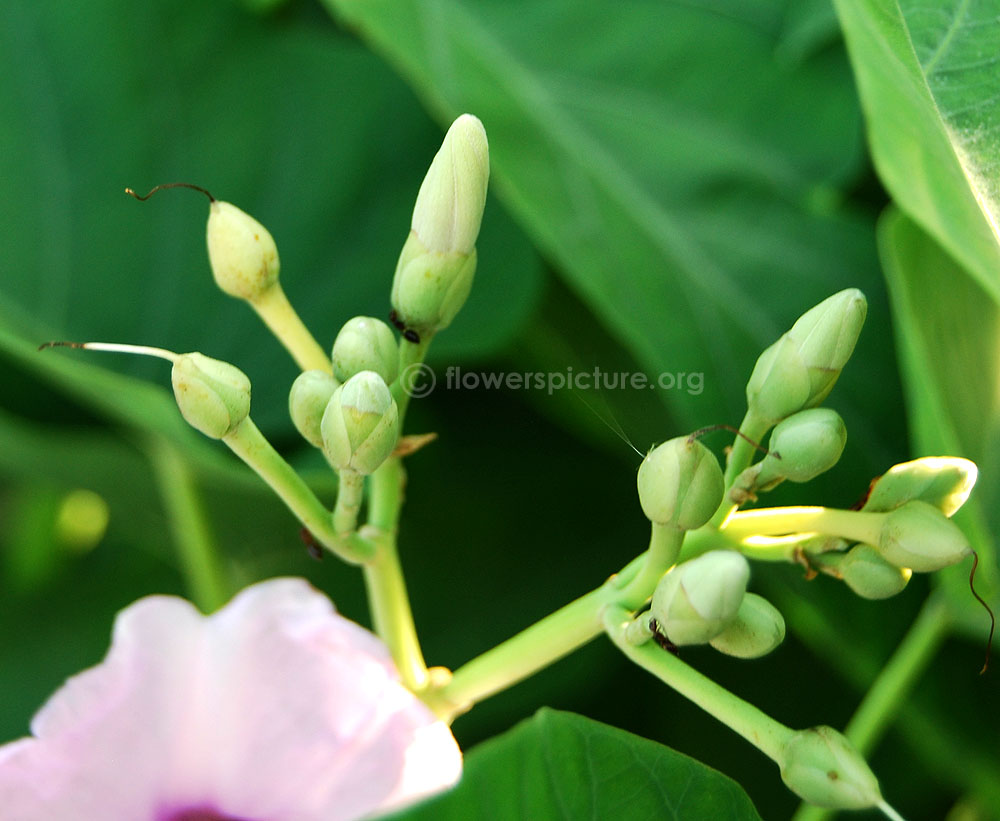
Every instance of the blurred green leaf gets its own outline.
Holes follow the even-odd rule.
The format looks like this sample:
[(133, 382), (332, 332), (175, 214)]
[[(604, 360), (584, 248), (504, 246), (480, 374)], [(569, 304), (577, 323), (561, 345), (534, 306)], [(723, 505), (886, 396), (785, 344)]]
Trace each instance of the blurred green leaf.
[[(828, 50), (796, 65), (774, 55), (785, 24), (785, 3), (664, 4), (650, 0), (613, 5), (594, 0), (535, 3), (392, 0), (326, 0), (328, 7), (399, 68), (443, 122), (465, 109), (481, 116), (489, 134), (497, 188), (526, 229), (556, 262), (569, 282), (649, 373), (704, 372), (704, 394), (671, 391), (663, 397), (684, 427), (704, 425), (708, 415), (735, 422), (741, 416), (744, 381), (757, 354), (809, 306), (842, 287), (856, 285), (874, 295), (873, 320), (882, 312), (871, 238), (863, 221), (840, 209), (837, 189), (858, 172), (861, 161), (858, 108), (848, 85), (847, 61), (837, 49)], [(872, 393), (858, 388), (857, 374), (846, 380), (837, 400), (865, 405)], [(892, 367), (885, 346), (874, 347), (872, 368), (884, 374)], [(878, 447), (858, 414), (857, 437)]]
[[(980, 570), (976, 580), (978, 589), (1000, 609), (1000, 581), (994, 537), (1000, 532), (1000, 333), (1000, 306), (929, 234), (895, 208), (884, 215), (879, 228), (881, 252), (894, 307), (898, 343), (916, 455), (960, 455), (975, 461), (980, 469), (980, 479), (968, 502), (955, 518), (963, 524), (981, 558)], [(963, 627), (974, 636), (984, 637), (988, 619), (980, 605), (972, 598), (968, 586), (968, 563), (934, 574), (945, 586)]]
[[(5, 2), (0, 37), (0, 214), (5, 239), (0, 294), (31, 316), (45, 321), (54, 337), (153, 344), (179, 351), (198, 350), (238, 365), (254, 380), (256, 421), (267, 430), (291, 431), (284, 402), (296, 368), (247, 307), (220, 294), (211, 279), (204, 244), (207, 201), (190, 191), (170, 191), (140, 204), (121, 193), (126, 184), (140, 190), (177, 179), (196, 182), (254, 215), (273, 232), (282, 256), (282, 280), (291, 299), (324, 346), (331, 344), (341, 323), (357, 313), (385, 316), (393, 270), (419, 184), (441, 137), (400, 82), (377, 59), (328, 24), (280, 16), (256, 18), (226, 0), (136, 4), (115, 0), (87, 3), (86, 14), (70, 0)], [(503, 346), (531, 311), (539, 280), (538, 261), (526, 238), (494, 207), (484, 223), (479, 281), (470, 302), (438, 347), (453, 357)], [(98, 366), (163, 381), (162, 368), (134, 358), (102, 358)]]
[(690, 821), (717, 819), (754, 821), (760, 818), (744, 791), (728, 777), (670, 748), (571, 713), (544, 709), (501, 736), (480, 745), (467, 756), (462, 781), (455, 790), (392, 818), (414, 821), (418, 819), (513, 821), (517, 819), (631, 819), (650, 818)]
[(1000, 33), (998, 0), (943, 0), (931, 4), (918, 0), (835, 0), (854, 68), (868, 127), (869, 142), (878, 172), (899, 207), (931, 234), (995, 299), (1000, 298), (1000, 128)]

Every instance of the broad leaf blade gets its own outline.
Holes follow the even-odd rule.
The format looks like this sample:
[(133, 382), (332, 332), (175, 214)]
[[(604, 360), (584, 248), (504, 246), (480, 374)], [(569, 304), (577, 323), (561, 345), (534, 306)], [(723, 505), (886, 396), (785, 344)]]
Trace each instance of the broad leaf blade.
[[(562, 274), (649, 373), (704, 372), (704, 395), (665, 391), (663, 398), (685, 426), (700, 426), (709, 415), (736, 421), (743, 414), (743, 384), (755, 357), (804, 310), (841, 287), (857, 285), (876, 295), (880, 287), (865, 225), (837, 212), (830, 190), (858, 169), (858, 114), (837, 52), (792, 66), (774, 56), (785, 13), (780, 3), (690, 5), (641, 2), (609, 6), (598, 1), (530, 3), (391, 0), (327, 0), (327, 5), (396, 64), (443, 121), (465, 109), (481, 115), (489, 134), (497, 188), (530, 234), (558, 262)], [(847, 376), (837, 400), (868, 401)], [(890, 367), (883, 348), (872, 350), (879, 366)], [(872, 324), (878, 328), (880, 305), (874, 305)]]
[[(1000, 533), (1000, 482), (996, 481), (1000, 467), (1000, 307), (931, 236), (897, 210), (887, 212), (880, 225), (880, 245), (896, 319), (897, 339), (910, 408), (910, 423), (917, 455), (960, 455), (975, 461), (980, 469), (980, 480), (966, 505), (955, 517), (962, 524), (982, 558), (976, 587), (996, 605), (1000, 604), (1000, 579), (997, 574), (994, 535)], [(937, 574), (947, 588), (964, 625), (978, 636), (982, 636), (987, 617), (968, 590), (968, 563)]]
[(462, 781), (456, 789), (415, 809), (393, 816), (400, 821), (427, 819), (450, 821), (538, 819), (568, 821), (583, 819), (658, 819), (662, 821), (702, 821), (709, 818), (730, 821), (759, 821), (760, 817), (739, 785), (717, 771), (663, 745), (571, 713), (543, 709), (508, 732), (475, 748), (467, 757)]
[(876, 167), (897, 204), (929, 233), (976, 278), (986, 292), (1000, 299), (1000, 105), (1000, 33), (998, 0), (944, 0), (930, 4), (915, 0), (835, 0), (855, 72), (868, 125), (869, 139)]

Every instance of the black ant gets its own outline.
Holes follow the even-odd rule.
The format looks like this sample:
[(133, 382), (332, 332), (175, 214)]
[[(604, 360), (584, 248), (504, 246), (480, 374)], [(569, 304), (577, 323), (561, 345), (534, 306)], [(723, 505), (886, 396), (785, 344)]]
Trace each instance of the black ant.
[(676, 656), (679, 656), (678, 647), (669, 640), (665, 634), (661, 632), (658, 622), (655, 618), (650, 618), (649, 622), (649, 626), (652, 632), (652, 636), (654, 640), (660, 647)]
[(390, 322), (400, 331), (405, 340), (413, 344), (419, 344), (420, 340), (418, 333), (414, 330), (406, 327), (405, 323), (400, 319), (397, 311), (394, 308), (389, 315)]
[(302, 527), (299, 532), (300, 537), (303, 542), (310, 557), (318, 561), (323, 560), (323, 550), (321, 546), (310, 531), (306, 527)]

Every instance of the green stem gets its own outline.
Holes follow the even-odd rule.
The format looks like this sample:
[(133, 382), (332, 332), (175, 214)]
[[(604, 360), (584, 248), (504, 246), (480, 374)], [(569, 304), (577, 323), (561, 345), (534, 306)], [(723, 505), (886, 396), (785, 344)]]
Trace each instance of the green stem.
[(649, 598), (658, 581), (677, 560), (685, 538), (686, 532), (666, 525), (652, 523), (650, 543), (641, 568), (635, 578), (621, 590), (619, 600), (623, 605), (632, 609), (637, 609)]
[(345, 469), (338, 472), (338, 486), (337, 497), (333, 517), (333, 526), (336, 533), (342, 535), (348, 534), (356, 530), (358, 516), (364, 492), (364, 476), (353, 470)]
[(870, 544), (878, 544), (880, 531), (887, 514), (883, 513), (843, 510), (818, 506), (801, 506), (795, 507), (760, 509), (733, 514), (726, 523), (724, 530), (731, 539), (741, 540), (754, 535), (773, 536), (800, 533), (818, 533)]
[[(603, 584), (457, 669), (449, 682), (425, 694), (424, 699), (433, 710), (449, 721), (478, 702), (517, 683), (589, 642), (603, 631), (600, 612), (607, 604), (621, 601), (625, 590), (631, 589), (630, 597), (637, 595), (633, 582), (646, 563), (647, 557), (645, 553), (634, 559), (623, 569)], [(642, 598), (647, 600), (652, 593), (651, 586)]]
[(320, 370), (332, 374), (332, 365), (326, 353), (309, 331), (290, 303), (280, 284), (277, 283), (256, 298), (248, 301), (274, 335), (291, 355), (301, 370)]
[(376, 552), (374, 558), (363, 567), (373, 624), (376, 632), (388, 646), (404, 683), (414, 692), (422, 692), (428, 686), (428, 670), (420, 647), (396, 544), (399, 515), (403, 500), (405, 473), (399, 458), (390, 458), (371, 476), (369, 518), (369, 526), (375, 533)]
[(929, 597), (904, 638), (879, 674), (843, 732), (861, 753), (867, 755), (883, 735), (914, 685), (946, 638), (951, 627), (946, 604), (937, 591)]
[(449, 682), (440, 688), (427, 694), (425, 700), (433, 710), (448, 720), (469, 709), (473, 704), (499, 692), (526, 678), (587, 643), (602, 632), (601, 611), (619, 592), (606, 583), (556, 611), (530, 627), (457, 669)]
[(748, 409), (739, 429), (741, 435), (737, 435), (727, 459), (724, 477), (725, 494), (722, 502), (709, 524), (717, 528), (721, 527), (739, 506), (729, 500), (728, 492), (741, 472), (751, 465), (757, 447), (751, 442), (759, 444), (770, 427), (769, 423), (760, 420)]
[(637, 645), (630, 644), (625, 638), (626, 628), (633, 618), (627, 610), (619, 606), (610, 606), (604, 611), (603, 623), (604, 629), (615, 644), (629, 659), (663, 681), (679, 693), (728, 726), (780, 765), (785, 747), (795, 732), (773, 719), (757, 708), (720, 686), (653, 642)]
[(415, 386), (413, 380), (416, 375), (408, 372), (408, 369), (420, 366), (424, 359), (433, 338), (433, 334), (427, 334), (417, 343), (412, 343), (404, 338), (400, 340), (399, 361), (399, 367), (400, 377), (390, 386), (392, 395), (397, 404), (401, 429), (411, 396), (407, 390)]
[(156, 437), (149, 440), (148, 451), (166, 511), (169, 524), (192, 601), (206, 614), (220, 608), (229, 598), (233, 590), (220, 563), (208, 519), (198, 494), (194, 478), (188, 465), (174, 446), (165, 439)]
[(273, 448), (248, 416), (235, 430), (223, 438), (224, 443), (263, 479), (318, 541), (345, 561), (354, 564), (360, 564), (370, 560), (374, 553), (374, 545), (357, 534), (340, 535), (335, 532), (330, 513), (296, 472)]
[[(862, 755), (867, 756), (875, 747), (895, 718), (896, 714), (905, 704), (907, 696), (947, 636), (951, 626), (946, 605), (943, 598), (935, 591), (927, 600), (904, 638), (868, 690), (844, 731), (845, 735)], [(822, 821), (831, 817), (833, 812), (803, 803), (796, 812), (793, 821)]]

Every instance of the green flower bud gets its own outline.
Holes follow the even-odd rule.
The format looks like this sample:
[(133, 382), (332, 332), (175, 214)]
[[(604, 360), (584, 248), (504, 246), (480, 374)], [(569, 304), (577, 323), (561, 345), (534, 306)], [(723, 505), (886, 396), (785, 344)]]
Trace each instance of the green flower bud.
[(647, 454), (638, 471), (637, 482), (640, 503), (647, 518), (654, 523), (672, 526), (681, 530), (697, 529), (710, 520), (721, 503), (724, 492), (723, 474), (715, 455), (701, 443), (688, 437), (679, 437), (662, 443)]
[(885, 559), (896, 566), (910, 568), (916, 572), (933, 572), (960, 561), (972, 551), (961, 530), (937, 508), (921, 500), (913, 500), (888, 513), (879, 533), (879, 544), (874, 546)]
[(741, 602), (735, 620), (709, 642), (713, 648), (728, 655), (746, 659), (757, 658), (768, 654), (778, 647), (785, 637), (785, 622), (780, 612), (769, 602), (761, 596), (751, 593), (746, 593)]
[(187, 353), (177, 357), (172, 367), (171, 378), (175, 398), (182, 415), (191, 426), (213, 439), (221, 439), (236, 429), (249, 415), (251, 396), (251, 384), (249, 378), (241, 371), (231, 364), (196, 353)]
[(411, 231), (398, 260), (392, 288), (391, 302), (402, 325), (420, 334), (433, 334), (449, 325), (466, 300), (471, 289), (476, 265), (475, 243), (479, 232), (485, 202), (489, 171), (489, 155), (486, 134), (480, 121), (472, 115), (462, 115), (452, 124), (419, 190), (411, 223)]
[(323, 449), (331, 464), (338, 470), (350, 470), (363, 475), (371, 474), (392, 454), (399, 436), (398, 408), (381, 376), (371, 371), (364, 371), (355, 375), (335, 391), (326, 408), (321, 421), (321, 429)]
[(730, 491), (730, 499), (740, 505), (757, 492), (770, 490), (786, 479), (798, 483), (807, 482), (833, 467), (840, 458), (846, 443), (846, 428), (839, 414), (827, 408), (813, 408), (793, 414), (776, 425), (770, 439), (770, 451), (760, 462), (748, 468), (739, 475)]
[(749, 411), (760, 421), (774, 424), (797, 411), (818, 405), (828, 395), (853, 351), (866, 315), (867, 305), (864, 295), (856, 289), (847, 289), (828, 298), (802, 315), (786, 333), (760, 355), (748, 382), (746, 391)]
[(862, 510), (877, 512), (890, 511), (914, 499), (921, 500), (938, 508), (949, 518), (965, 503), (977, 480), (978, 470), (974, 462), (958, 457), (925, 457), (895, 465), (883, 475), (874, 480)]
[(823, 556), (822, 563), (825, 571), (842, 579), (852, 591), (863, 598), (874, 600), (886, 599), (898, 594), (905, 588), (912, 575), (911, 569), (890, 564), (872, 545), (858, 544), (845, 553), (834, 553)]
[(805, 801), (820, 807), (840, 809), (860, 809), (878, 806), (883, 801), (877, 780), (862, 756), (842, 734), (827, 725), (796, 732), (785, 746), (780, 764), (782, 779), (789, 788)]
[(340, 382), (346, 382), (351, 376), (366, 370), (379, 374), (388, 385), (395, 381), (399, 367), (399, 351), (395, 336), (387, 324), (375, 318), (358, 316), (351, 319), (343, 326), (334, 343), (332, 351), (333, 374)]
[(677, 646), (707, 643), (730, 625), (737, 616), (749, 577), (749, 564), (741, 554), (727, 550), (714, 550), (677, 566), (661, 579), (653, 594), (650, 612), (667, 638)]
[(226, 202), (212, 200), (207, 228), (207, 241), (209, 258), (214, 278), (219, 288), (229, 295), (253, 302), (277, 283), (280, 267), (277, 249), (271, 234), (260, 223), (240, 209)]
[(296, 428), (306, 441), (318, 448), (322, 447), (321, 421), (327, 406), (334, 392), (340, 384), (334, 377), (324, 371), (316, 370), (309, 370), (301, 373), (293, 383), (289, 396), (289, 413)]

